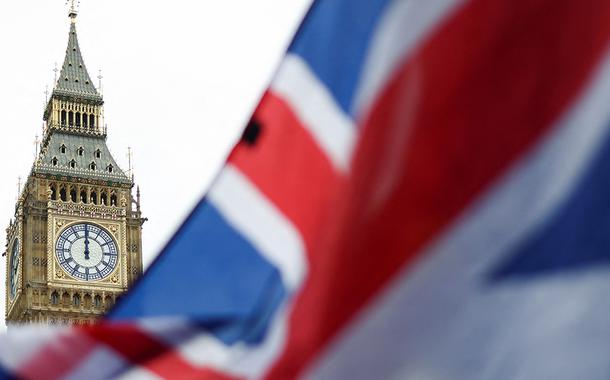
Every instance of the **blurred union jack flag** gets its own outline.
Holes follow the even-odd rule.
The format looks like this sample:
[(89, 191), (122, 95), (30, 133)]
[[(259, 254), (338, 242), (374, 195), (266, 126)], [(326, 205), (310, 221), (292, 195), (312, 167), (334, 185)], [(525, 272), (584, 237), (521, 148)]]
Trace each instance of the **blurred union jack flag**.
[(0, 377), (31, 379), (169, 378), (174, 379), (606, 379), (610, 378), (610, 200), (610, 3), (606, 0), (315, 0), (245, 132), (212, 187), (141, 280), (100, 325), (76, 328), (20, 327), (0, 339)]

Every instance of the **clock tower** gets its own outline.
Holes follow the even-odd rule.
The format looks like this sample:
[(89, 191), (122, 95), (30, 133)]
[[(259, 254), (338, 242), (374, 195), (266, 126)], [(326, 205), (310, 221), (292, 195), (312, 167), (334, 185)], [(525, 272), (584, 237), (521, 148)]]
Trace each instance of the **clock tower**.
[(146, 219), (141, 217), (139, 188), (133, 198), (134, 179), (119, 168), (106, 144), (107, 131), (103, 121), (103, 97), (94, 85), (87, 71), (78, 42), (76, 28), (77, 13), (73, 5), (69, 14), (71, 24), (64, 63), (43, 115), (45, 123), (41, 148), (15, 205), (15, 214), (7, 229), (6, 264), (6, 324), (23, 323), (84, 324), (93, 322), (112, 306), (142, 272), (142, 226)]

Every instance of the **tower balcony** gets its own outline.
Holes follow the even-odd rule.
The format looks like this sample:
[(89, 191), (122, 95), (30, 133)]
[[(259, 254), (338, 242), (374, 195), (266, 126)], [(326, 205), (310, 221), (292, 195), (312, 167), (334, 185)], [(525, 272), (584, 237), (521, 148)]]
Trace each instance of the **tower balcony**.
[(106, 137), (107, 133), (107, 126), (97, 126), (79, 125), (75, 123), (51, 123), (46, 125), (44, 132), (45, 136), (50, 130), (58, 130), (64, 132), (80, 134), (90, 136), (102, 137)]

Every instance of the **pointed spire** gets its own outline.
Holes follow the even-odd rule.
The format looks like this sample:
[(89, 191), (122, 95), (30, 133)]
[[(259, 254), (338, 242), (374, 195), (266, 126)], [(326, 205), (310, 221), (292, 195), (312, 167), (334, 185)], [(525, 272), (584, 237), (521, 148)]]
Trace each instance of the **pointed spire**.
[(55, 86), (53, 93), (58, 95), (84, 97), (94, 100), (101, 101), (102, 97), (95, 87), (87, 70), (82, 56), (78, 41), (76, 29), (76, 19), (77, 15), (76, 0), (71, 0), (71, 5), (69, 15), (71, 22), (68, 44), (66, 51), (65, 59)]

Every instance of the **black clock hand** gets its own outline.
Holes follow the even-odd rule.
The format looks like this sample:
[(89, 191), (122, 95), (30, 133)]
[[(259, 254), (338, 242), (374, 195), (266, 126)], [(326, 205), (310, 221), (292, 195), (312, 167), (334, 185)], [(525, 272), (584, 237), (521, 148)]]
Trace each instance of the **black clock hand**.
[(88, 231), (88, 227), (85, 223), (85, 249), (84, 253), (86, 261), (87, 260), (89, 260), (89, 252), (90, 254), (89, 247)]

